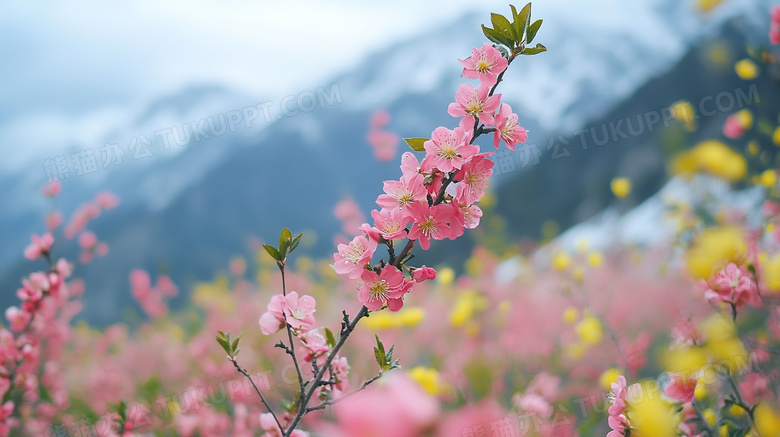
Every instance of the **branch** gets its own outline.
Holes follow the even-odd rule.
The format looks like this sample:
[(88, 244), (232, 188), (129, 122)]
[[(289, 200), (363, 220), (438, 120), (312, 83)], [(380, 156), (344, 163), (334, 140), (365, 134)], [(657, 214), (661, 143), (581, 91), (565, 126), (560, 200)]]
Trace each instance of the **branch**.
[(256, 392), (259, 396), (261, 400), (273, 417), (279, 427), (280, 430), (283, 429), (280, 422), (278, 418), (267, 401), (264, 396), (259, 389), (248, 373), (242, 368), (239, 365), (235, 359), (232, 360), (232, 362), (237, 370), (247, 378), (249, 379)]
[(382, 377), (384, 374), (380, 372), (380, 373), (363, 383), (361, 387), (343, 396), (336, 399), (330, 400), (325, 401), (318, 405), (306, 409), (306, 413), (324, 409), (329, 406), (335, 405), (343, 400), (356, 394), (367, 388), (371, 384)]
[(323, 378), (326, 371), (330, 366), (335, 357), (349, 336), (354, 330), (360, 319), (368, 315), (368, 311), (367, 307), (363, 306), (353, 320), (343, 330), (339, 340), (328, 355), (316, 376), (313, 380), (305, 394), (301, 398), (300, 407), (296, 415), (292, 421), (289, 428), (283, 432), (283, 437), (290, 437), (293, 430), (295, 430), (300, 421), (307, 412), (307, 406)]

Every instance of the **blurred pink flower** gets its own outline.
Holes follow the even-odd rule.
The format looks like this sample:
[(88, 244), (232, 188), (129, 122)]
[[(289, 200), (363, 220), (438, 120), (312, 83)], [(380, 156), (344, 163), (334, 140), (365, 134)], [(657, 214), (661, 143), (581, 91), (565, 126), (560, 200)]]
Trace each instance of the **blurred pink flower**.
[(723, 302), (733, 305), (738, 309), (747, 304), (756, 307), (761, 307), (762, 303), (757, 286), (751, 274), (746, 267), (731, 263), (716, 273), (707, 281), (702, 280), (700, 286), (704, 291), (706, 298), (712, 302), (718, 303)]
[(695, 388), (699, 378), (695, 376), (689, 377), (684, 377), (675, 373), (667, 373), (669, 380), (669, 382), (664, 389), (664, 394), (671, 399), (678, 402), (685, 403), (693, 401)]
[(24, 251), (24, 256), (30, 260), (34, 260), (45, 254), (48, 254), (54, 243), (54, 238), (51, 233), (47, 232), (40, 236), (33, 234), (31, 237), (31, 243)]

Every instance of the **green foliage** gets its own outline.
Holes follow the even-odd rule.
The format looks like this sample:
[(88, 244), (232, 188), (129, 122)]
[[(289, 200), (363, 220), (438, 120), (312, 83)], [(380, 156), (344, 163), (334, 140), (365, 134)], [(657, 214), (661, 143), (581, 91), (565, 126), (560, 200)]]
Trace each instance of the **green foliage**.
[(482, 26), (483, 32), (487, 39), (496, 44), (501, 52), (506, 56), (512, 58), (518, 54), (527, 55), (532, 55), (541, 53), (547, 50), (545, 46), (541, 44), (531, 47), (527, 47), (535, 38), (542, 24), (542, 19), (531, 23), (531, 3), (529, 3), (518, 12), (514, 5), (510, 5), (512, 13), (512, 21), (502, 15), (495, 13), (491, 14), (491, 20), (492, 28)]
[(430, 140), (427, 138), (404, 138), (403, 140), (409, 145), (412, 150), (419, 152), (423, 152), (425, 151), (424, 146), (424, 142)]
[(289, 254), (293, 252), (298, 246), (301, 240), (303, 234), (299, 234), (294, 237), (288, 228), (284, 228), (280, 235), (278, 247), (274, 247), (265, 243), (263, 246), (267, 253), (276, 261), (280, 268), (284, 268), (283, 267)]
[(240, 351), (239, 341), (243, 334), (241, 334), (236, 338), (231, 340), (231, 333), (225, 333), (222, 331), (218, 331), (218, 335), (216, 338), (217, 342), (221, 345), (231, 360), (235, 359)]
[(374, 352), (375, 358), (380, 367), (381, 372), (386, 372), (401, 367), (398, 360), (393, 361), (393, 355), (394, 345), (391, 346), (389, 350), (385, 351), (385, 347), (377, 335), (375, 335), (377, 344), (374, 348)]

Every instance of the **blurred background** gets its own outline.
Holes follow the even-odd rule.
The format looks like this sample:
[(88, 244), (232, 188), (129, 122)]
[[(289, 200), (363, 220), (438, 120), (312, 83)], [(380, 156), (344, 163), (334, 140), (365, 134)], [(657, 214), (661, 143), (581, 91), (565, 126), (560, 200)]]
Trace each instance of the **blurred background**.
[[(173, 305), (183, 303), (193, 283), (211, 278), (236, 255), (251, 255), (261, 241), (272, 240), (284, 225), (306, 236), (301, 248), (312, 257), (329, 257), (343, 229), (333, 210), (339, 202), (352, 201), (367, 217), (385, 180), (397, 178), (400, 154), (407, 148), (394, 137), (426, 137), (436, 126), (455, 124), (445, 110), (462, 80), (459, 62), (485, 41), (478, 25), (489, 22), (489, 11), (509, 12), (504, 1), (450, 2), (291, 2), (269, 6), (251, 2), (138, 2), (120, 5), (73, 1), (66, 6), (29, 2), (4, 5), (0, 20), (0, 78), (0, 151), (0, 288), (13, 291), (30, 267), (20, 256), (31, 235), (46, 230), (41, 217), (54, 207), (39, 192), (52, 179), (63, 184), (56, 208), (71, 213), (101, 190), (116, 193), (121, 203), (89, 227), (109, 249), (109, 255), (92, 260), (91, 268), (76, 272), (90, 285), (82, 317), (99, 326), (135, 318), (140, 312), (129, 291), (128, 274), (136, 268), (170, 276), (182, 291)], [(501, 255), (517, 254), (562, 234), (563, 243), (585, 234), (596, 248), (614, 238), (640, 245), (654, 239), (653, 196), (669, 182), (668, 158), (703, 139), (722, 138), (725, 118), (742, 108), (759, 105), (768, 112), (777, 113), (777, 76), (745, 74), (734, 63), (755, 55), (747, 47), (767, 45), (769, 0), (593, 0), (538, 0), (532, 14), (545, 20), (537, 38), (549, 52), (519, 60), (506, 77), (501, 92), (530, 133), (525, 147), (495, 154), (492, 203), (485, 203), (485, 227), (455, 242), (442, 242), (418, 257), (459, 268), (477, 244), (488, 244)], [(614, 177), (628, 177), (634, 186), (627, 198), (617, 199), (609, 189)], [(3, 293), (0, 304), (7, 308), (18, 300), (12, 293)], [(394, 135), (370, 139), (379, 118), (382, 130)], [(774, 162), (774, 153), (758, 155), (756, 162)], [(693, 111), (681, 110), (680, 101), (690, 102)]]

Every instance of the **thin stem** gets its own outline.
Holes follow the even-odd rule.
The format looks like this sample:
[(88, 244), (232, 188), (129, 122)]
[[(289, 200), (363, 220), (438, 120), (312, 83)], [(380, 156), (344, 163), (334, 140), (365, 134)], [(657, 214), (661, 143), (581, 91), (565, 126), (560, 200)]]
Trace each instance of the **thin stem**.
[(308, 413), (314, 411), (321, 410), (338, 403), (345, 399), (354, 395), (367, 388), (371, 384), (382, 377), (384, 373), (380, 373), (372, 378), (364, 382), (361, 387), (347, 394), (336, 399), (330, 400), (325, 401), (313, 407), (307, 408), (306, 411)]
[[(293, 341), (292, 330), (290, 326), (287, 322), (287, 315), (283, 312), (284, 320), (289, 342), (289, 348), (287, 351), (292, 358), (296, 371), (300, 389), (300, 392), (303, 393), (304, 389), (304, 384), (301, 369), (298, 363), (296, 355), (295, 348)], [(282, 264), (280, 268), (282, 280), (283, 294), (286, 297), (286, 289), (285, 270)], [(303, 406), (300, 404), (299, 408)]]
[(235, 359), (233, 359), (232, 362), (237, 370), (247, 378), (249, 379), (256, 392), (259, 396), (261, 400), (268, 410), (268, 411), (273, 417), (279, 427), (280, 431), (283, 428), (278, 418), (262, 393), (257, 386), (254, 381), (248, 373), (242, 368), (239, 365)]
[(753, 409), (747, 406), (742, 396), (738, 386), (733, 376), (729, 373), (727, 376), (730, 386), (735, 396), (737, 401), (736, 405), (743, 409), (748, 415), (751, 426), (755, 429), (758, 436), (761, 437), (760, 433), (756, 427)]
[(339, 340), (330, 352), (325, 360), (316, 376), (312, 381), (307, 391), (302, 397), (299, 410), (291, 423), (289, 428), (283, 433), (284, 437), (289, 437), (307, 411), (306, 408), (314, 393), (318, 389), (326, 371), (330, 366), (335, 357), (349, 336), (354, 330), (359, 320), (368, 315), (368, 311), (367, 307), (363, 306), (355, 317), (343, 330)]

